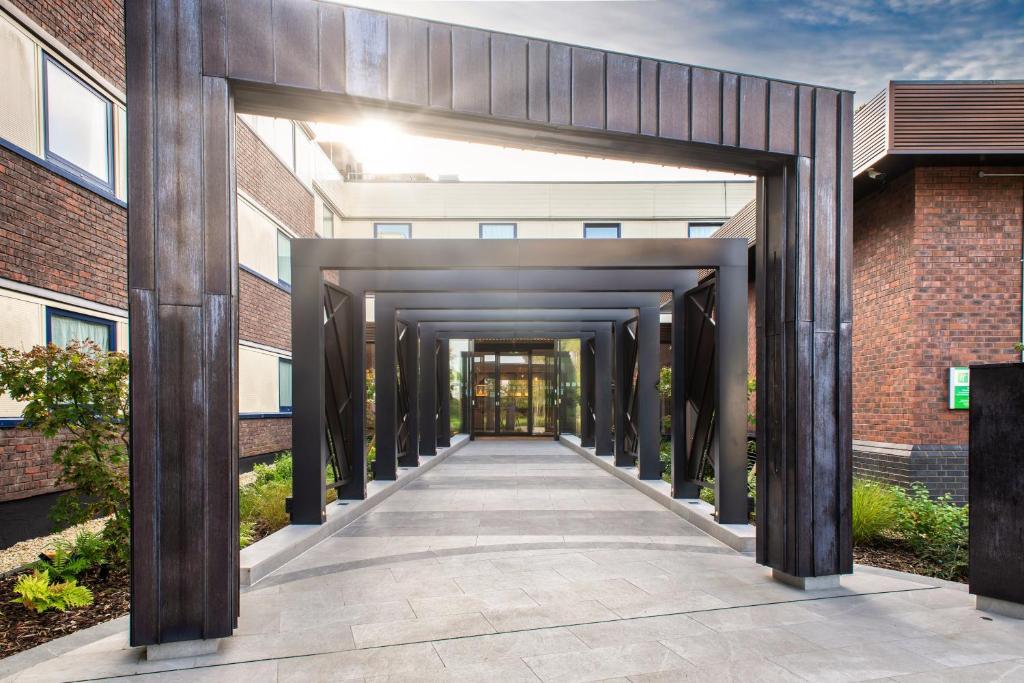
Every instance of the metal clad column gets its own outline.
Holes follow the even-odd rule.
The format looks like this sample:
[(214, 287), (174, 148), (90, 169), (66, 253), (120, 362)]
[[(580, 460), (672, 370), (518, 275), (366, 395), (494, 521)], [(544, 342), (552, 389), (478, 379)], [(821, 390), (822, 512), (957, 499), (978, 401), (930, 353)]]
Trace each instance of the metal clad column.
[(660, 310), (656, 307), (641, 307), (638, 325), (638, 416), (639, 443), (638, 448), (639, 479), (661, 479), (659, 412), (659, 399), (657, 389), (659, 362), (660, 328)]
[(407, 420), (408, 444), (406, 451), (398, 460), (399, 466), (418, 466), (419, 434), (419, 364), (418, 359), (419, 353), (419, 324), (410, 324), (407, 331), (408, 338), (399, 350), (405, 354), (406, 382), (409, 403)]
[(613, 371), (612, 352), (611, 325), (607, 324), (598, 329), (595, 340), (594, 378), (595, 386), (595, 453), (599, 455), (613, 455), (614, 447), (612, 431), (612, 379)]
[(397, 456), (396, 427), (397, 417), (396, 396), (397, 386), (396, 355), (397, 334), (396, 329), (395, 308), (382, 301), (383, 296), (377, 295), (374, 300), (375, 310), (375, 346), (374, 353), (375, 375), (375, 440), (376, 448), (375, 473), (378, 467), (377, 463), (389, 463), (396, 462)]
[[(323, 272), (314, 264), (309, 266), (309, 244), (298, 241), (292, 245), (292, 341), (293, 378), (292, 454), (293, 460), (293, 489), (291, 521), (296, 524), (319, 524), (325, 520), (326, 493), (325, 488), (325, 464), (327, 460), (325, 378), (324, 284)], [(343, 345), (348, 343), (348, 338), (340, 338), (337, 343)]]
[(233, 103), (225, 79), (203, 76), (200, 3), (196, 0), (173, 3), (139, 0), (126, 6), (129, 174), (129, 313), (131, 321), (131, 403), (132, 583), (131, 642), (132, 646), (231, 636), (238, 614), (237, 403), (237, 247), (234, 236)]
[(433, 329), (422, 332), (417, 343), (420, 358), (422, 364), (420, 368), (421, 378), (418, 389), (420, 415), (419, 426), (419, 452), (425, 455), (435, 455), (437, 442), (437, 353), (437, 333)]
[(437, 371), (438, 381), (437, 385), (441, 393), (437, 398), (439, 404), (436, 445), (440, 447), (449, 447), (451, 443), (451, 399), (450, 395), (451, 387), (451, 371), (450, 340), (447, 338), (440, 340), (438, 355), (438, 367)]
[(615, 384), (613, 388), (614, 400), (614, 459), (617, 467), (630, 466), (635, 464), (625, 450), (625, 417), (628, 406), (626, 406), (626, 396), (628, 384), (627, 372), (625, 368), (626, 360), (624, 339), (628, 333), (626, 322), (619, 321), (614, 323), (613, 337), (614, 355), (614, 370)]
[(726, 524), (744, 524), (748, 523), (746, 468), (746, 406), (747, 340), (747, 268), (743, 266), (720, 267), (717, 276), (717, 288), (715, 356), (717, 421), (716, 432), (715, 498), (719, 523)]

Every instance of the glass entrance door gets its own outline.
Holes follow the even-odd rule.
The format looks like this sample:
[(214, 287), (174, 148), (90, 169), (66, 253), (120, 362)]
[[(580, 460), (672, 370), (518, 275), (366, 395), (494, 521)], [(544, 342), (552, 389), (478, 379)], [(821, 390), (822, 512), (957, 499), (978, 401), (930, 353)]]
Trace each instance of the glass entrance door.
[(530, 378), (529, 354), (513, 354), (503, 353), (499, 355), (498, 404), (498, 418), (499, 432), (505, 434), (530, 434)]
[(541, 349), (472, 353), (472, 430), (475, 435), (549, 435), (554, 433), (554, 357), (550, 351)]

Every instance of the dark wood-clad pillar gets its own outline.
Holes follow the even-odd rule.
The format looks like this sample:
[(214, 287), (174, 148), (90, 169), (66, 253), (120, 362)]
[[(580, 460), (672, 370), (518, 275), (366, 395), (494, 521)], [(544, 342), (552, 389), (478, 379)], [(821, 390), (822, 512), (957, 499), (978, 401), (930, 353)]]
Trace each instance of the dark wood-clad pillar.
[(203, 76), (199, 1), (172, 3), (141, 0), (126, 4), (129, 176), (129, 295), (131, 371), (132, 608), (130, 641), (135, 646), (230, 636), (238, 620), (237, 428), (237, 251), (234, 237), (233, 104), (225, 79)]
[(757, 560), (790, 577), (823, 577), (852, 572), (851, 516), (851, 278), (852, 236), (851, 143), (852, 95), (815, 88), (812, 102), (801, 108), (800, 129), (814, 130), (813, 141), (792, 163), (760, 179), (758, 189), (757, 276), (757, 431), (758, 435)]
[(626, 338), (629, 333), (627, 327), (627, 322), (618, 321), (613, 324), (614, 369), (615, 384), (613, 388), (614, 406), (614, 460), (616, 466), (623, 467), (634, 465), (633, 457), (627, 454), (625, 447), (626, 415), (628, 408), (626, 404), (626, 397), (629, 380), (626, 364)]

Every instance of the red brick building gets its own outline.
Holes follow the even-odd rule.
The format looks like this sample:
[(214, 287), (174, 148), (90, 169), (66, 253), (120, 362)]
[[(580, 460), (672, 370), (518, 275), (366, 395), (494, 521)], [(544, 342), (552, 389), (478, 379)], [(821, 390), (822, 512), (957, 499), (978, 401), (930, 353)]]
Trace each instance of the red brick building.
[[(0, 116), (0, 345), (24, 347), (59, 339), (63, 324), (81, 324), (100, 330), (112, 350), (127, 350), (125, 115), (124, 19), (120, 0), (86, 0), (77, 4), (54, 0), (3, 0), (0, 4), (0, 69), (6, 90)], [(235, 121), (238, 196), (287, 237), (315, 237), (326, 205), (315, 177), (340, 173), (302, 124), (268, 119), (270, 128), (240, 117)], [(242, 353), (287, 364), (290, 357), (289, 287), (285, 281), (269, 279), (243, 264), (240, 268), (240, 344)], [(0, 503), (53, 492), (58, 472), (50, 459), (55, 443), (20, 427), (20, 408), (7, 397), (0, 397)], [(290, 415), (276, 399), (270, 410), (242, 411), (240, 434), (242, 456), (266, 454), (290, 448)], [(83, 147), (61, 131), (69, 125), (70, 135), (87, 140), (97, 131), (98, 145)]]
[[(968, 410), (950, 408), (950, 368), (1020, 359), (1013, 344), (1022, 340), (1022, 232), (1024, 228), (1024, 83), (960, 82), (894, 82), (856, 112), (854, 120), (854, 316), (853, 357), (854, 475), (902, 484), (922, 482), (935, 494), (949, 492), (959, 501), (966, 502), (967, 472)], [(719, 236), (747, 236), (755, 250), (753, 207), (740, 213), (721, 230)]]

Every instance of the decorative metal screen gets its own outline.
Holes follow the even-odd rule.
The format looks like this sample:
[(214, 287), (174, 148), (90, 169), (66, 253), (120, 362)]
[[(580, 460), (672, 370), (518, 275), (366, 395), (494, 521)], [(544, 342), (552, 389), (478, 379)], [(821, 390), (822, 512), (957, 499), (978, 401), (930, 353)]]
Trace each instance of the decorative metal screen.
[(324, 335), (326, 428), (326, 438), (328, 450), (328, 464), (335, 480), (327, 488), (339, 488), (351, 479), (351, 456), (354, 444), (349, 429), (353, 398), (351, 389), (350, 374), (351, 363), (350, 332), (346, 327), (352, 303), (350, 294), (330, 285), (324, 285), (324, 306), (325, 312)]

